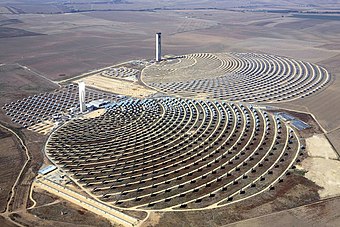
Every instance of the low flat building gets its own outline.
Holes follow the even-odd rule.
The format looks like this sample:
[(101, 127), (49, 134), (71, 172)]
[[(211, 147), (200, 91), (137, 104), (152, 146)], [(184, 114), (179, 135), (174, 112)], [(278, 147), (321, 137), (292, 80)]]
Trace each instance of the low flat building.
[(57, 167), (53, 165), (48, 165), (50, 166), (47, 166), (43, 168), (38, 171), (38, 174), (43, 175), (45, 175), (57, 169)]

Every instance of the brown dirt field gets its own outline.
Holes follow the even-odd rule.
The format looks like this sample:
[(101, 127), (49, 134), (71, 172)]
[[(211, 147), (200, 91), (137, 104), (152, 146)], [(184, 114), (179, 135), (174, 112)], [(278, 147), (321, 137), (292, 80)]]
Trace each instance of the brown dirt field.
[(142, 220), (146, 218), (147, 217), (147, 213), (143, 211), (134, 211), (130, 210), (132, 211), (125, 210), (127, 211), (120, 210), (124, 213), (128, 215), (136, 218), (140, 220)]
[(41, 207), (37, 206), (37, 207), (30, 210), (29, 213), (35, 215), (39, 218), (44, 220), (48, 220), (49, 223), (57, 222), (58, 226), (70, 224), (75, 224), (81, 226), (113, 226), (109, 221), (96, 215), (93, 213), (84, 209), (78, 207), (72, 204), (61, 199), (60, 198), (61, 202), (50, 205), (43, 206)]
[(0, 182), (0, 212), (5, 211), (7, 203), (11, 193), (11, 189), (15, 181), (17, 176), (19, 173), (24, 162), (24, 158), (22, 154), (22, 149), (18, 145), (18, 141), (8, 133), (0, 127), (0, 132), (1, 136), (0, 141), (0, 171), (1, 175)]
[(32, 195), (33, 198), (36, 202), (37, 203), (36, 206), (40, 206), (46, 204), (54, 202), (57, 200), (59, 200), (59, 198), (49, 193), (44, 190), (42, 190), (38, 188), (34, 188)]
[[(11, 218), (17, 222), (25, 226), (34, 226), (41, 227), (54, 226), (77, 227), (77, 226), (82, 227), (107, 226), (115, 226), (110, 223), (104, 219), (97, 217), (91, 213), (87, 212), (83, 212), (83, 210), (79, 210), (70, 204), (59, 203), (54, 205), (56, 206), (49, 210), (45, 211), (42, 218), (34, 214), (29, 213), (25, 212), (15, 213), (11, 215)], [(45, 218), (50, 218), (49, 215), (55, 215), (54, 218), (52, 216), (51, 219), (55, 219), (61, 217), (60, 220), (49, 220)], [(61, 210), (65, 213), (62, 215)], [(75, 217), (71, 217), (72, 214)], [(96, 222), (98, 224), (92, 224)], [(74, 221), (72, 224), (72, 219)], [(89, 223), (84, 223), (86, 221)], [(39, 210), (42, 211), (43, 209)]]
[[(6, 103), (10, 102), (35, 94), (51, 91), (59, 87), (49, 81), (38, 76), (17, 64), (13, 65), (0, 65), (0, 97), (1, 95), (0, 102), (0, 108)], [(1, 108), (1, 112), (3, 111)]]
[(53, 205), (35, 208), (29, 211), (32, 214), (37, 215), (41, 219), (49, 220), (58, 222), (58, 226), (62, 226), (65, 224), (75, 224), (81, 226), (114, 226), (110, 222), (105, 219), (98, 216), (93, 213), (78, 207), (70, 203), (63, 201), (64, 202), (53, 204)]
[[(0, 62), (19, 62), (43, 73), (56, 80), (60, 80), (86, 72), (92, 69), (106, 66), (136, 58), (144, 58), (153, 56), (153, 48), (152, 41), (148, 35), (142, 31), (145, 26), (141, 21), (139, 24), (134, 25), (134, 23), (127, 24), (119, 21), (112, 21), (93, 17), (87, 14), (68, 14), (64, 15), (20, 15), (19, 17), (30, 24), (30, 30), (39, 31), (48, 35), (29, 38), (25, 41), (30, 43), (29, 47), (17, 38), (3, 39), (0, 45), (0, 49), (4, 48), (8, 54), (5, 56), (0, 54)], [(20, 49), (26, 46), (25, 53)], [(151, 33), (155, 33), (156, 29), (155, 27)], [(46, 23), (41, 23), (42, 18)], [(25, 27), (25, 23), (19, 26)], [(24, 57), (18, 59), (19, 55)], [(138, 25), (143, 25), (140, 29)], [(22, 46), (17, 49), (17, 45)]]
[(0, 217), (0, 226), (5, 227), (17, 227), (17, 225), (16, 225), (2, 217), (1, 215)]
[(163, 214), (159, 212), (150, 212), (149, 218), (147, 220), (145, 224), (142, 225), (145, 226), (155, 226), (160, 224), (159, 222), (161, 217)]
[(339, 156), (340, 154), (340, 129), (338, 129), (336, 130), (331, 132), (327, 134), (328, 139), (329, 139), (336, 150)]
[[(5, 50), (11, 48), (7, 55), (0, 55), (0, 62), (19, 62), (35, 69), (57, 80), (64, 78), (63, 74), (68, 77), (85, 72), (89, 70), (133, 59), (152, 58), (154, 54), (153, 34), (158, 31), (163, 31), (164, 53), (177, 55), (196, 52), (212, 52), (245, 51), (265, 52), (301, 58), (303, 60), (322, 60), (334, 55), (334, 49), (326, 48), (322, 45), (332, 45), (337, 43), (337, 39), (332, 39), (336, 33), (336, 23), (325, 20), (303, 30), (297, 30), (289, 24), (293, 22), (301, 23), (306, 20), (297, 18), (283, 17), (279, 14), (263, 13), (246, 13), (215, 10), (180, 11), (128, 12), (91, 12), (79, 14), (49, 15), (8, 15), (9, 20), (19, 18), (24, 22), (19, 25), (10, 25), (14, 28), (27, 28), (34, 32), (47, 34), (46, 36), (30, 37), (22, 38), (31, 45), (23, 45), (22, 39), (15, 38), (1, 40), (0, 49)], [(263, 25), (263, 22), (273, 22), (276, 26)], [(286, 25), (287, 28), (282, 28), (278, 25)], [(185, 26), (192, 23), (196, 26)]]

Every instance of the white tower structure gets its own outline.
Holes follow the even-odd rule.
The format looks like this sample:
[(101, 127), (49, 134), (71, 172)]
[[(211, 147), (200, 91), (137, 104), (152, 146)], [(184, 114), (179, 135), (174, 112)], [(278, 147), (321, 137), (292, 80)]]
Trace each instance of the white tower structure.
[(86, 110), (85, 99), (85, 84), (84, 82), (80, 82), (78, 83), (79, 89), (79, 96), (80, 108), (80, 112), (84, 112)]
[(156, 33), (156, 62), (162, 61), (161, 60), (161, 33)]

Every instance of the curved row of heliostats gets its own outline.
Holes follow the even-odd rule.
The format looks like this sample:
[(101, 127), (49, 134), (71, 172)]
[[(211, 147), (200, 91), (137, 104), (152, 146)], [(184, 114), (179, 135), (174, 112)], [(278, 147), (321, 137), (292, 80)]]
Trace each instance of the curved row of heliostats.
[(204, 209), (221, 206), (248, 198), (274, 188), (276, 183), (282, 180), (301, 154), (301, 145), (293, 129), (275, 116), (249, 105), (175, 98), (158, 98), (160, 99), (129, 100), (112, 105), (104, 115), (92, 119), (74, 120), (61, 127), (50, 136), (45, 150), (49, 158), (71, 175), (73, 179), (91, 194), (106, 203), (128, 209)]
[(150, 86), (160, 91), (171, 94), (177, 94), (182, 96), (191, 97), (203, 94), (205, 98), (220, 100), (252, 102), (277, 102), (288, 101), (308, 96), (322, 89), (326, 84), (330, 82), (330, 76), (327, 70), (315, 64), (311, 63), (273, 55), (249, 53), (235, 53), (217, 54), (203, 53), (185, 55), (178, 58), (176, 64), (171, 61), (165, 61), (159, 64), (155, 64), (148, 67), (143, 70), (142, 75), (144, 82)]

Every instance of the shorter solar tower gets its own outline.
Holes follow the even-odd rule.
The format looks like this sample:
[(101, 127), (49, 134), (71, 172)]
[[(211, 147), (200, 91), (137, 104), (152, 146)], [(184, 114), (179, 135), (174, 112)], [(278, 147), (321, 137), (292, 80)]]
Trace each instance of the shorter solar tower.
[(86, 110), (85, 99), (85, 84), (84, 82), (80, 82), (78, 83), (79, 89), (79, 98), (80, 108), (80, 112), (84, 112)]

